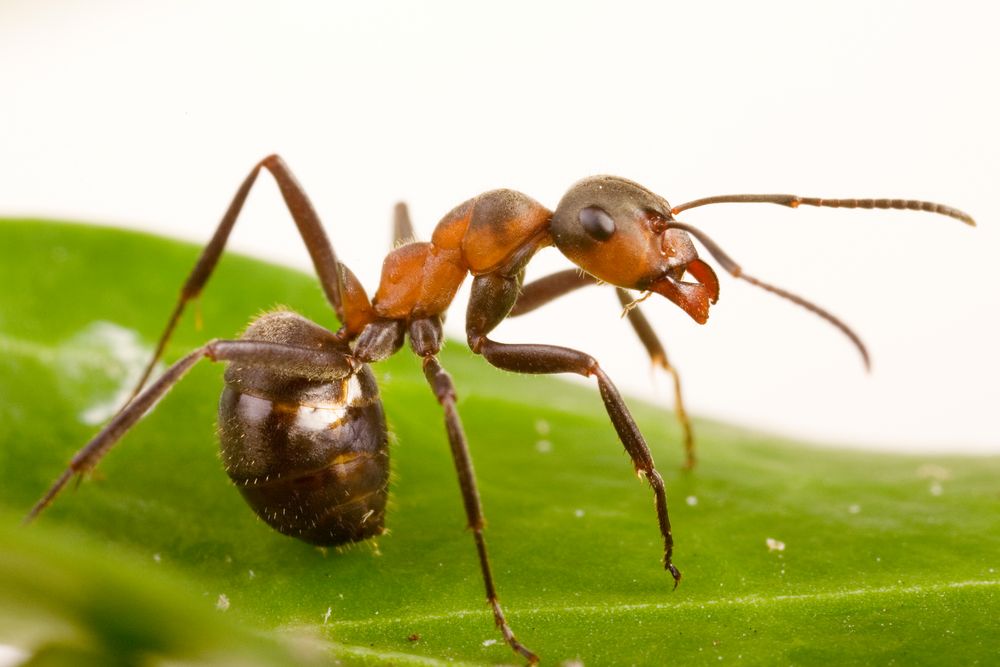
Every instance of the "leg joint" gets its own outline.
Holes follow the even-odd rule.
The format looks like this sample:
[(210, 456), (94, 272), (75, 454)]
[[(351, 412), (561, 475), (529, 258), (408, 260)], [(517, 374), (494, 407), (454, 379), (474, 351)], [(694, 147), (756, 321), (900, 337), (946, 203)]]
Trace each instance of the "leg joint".
[(475, 331), (469, 331), (467, 335), (467, 343), (473, 353), (477, 354), (481, 354), (481, 349), (485, 340), (485, 336)]
[(284, 160), (276, 153), (267, 156), (258, 163), (258, 168), (263, 167), (272, 170), (284, 166)]
[(443, 368), (433, 355), (423, 356), (423, 369), (425, 377), (430, 385), (438, 401), (443, 405), (449, 402), (453, 404), (458, 399), (450, 376)]

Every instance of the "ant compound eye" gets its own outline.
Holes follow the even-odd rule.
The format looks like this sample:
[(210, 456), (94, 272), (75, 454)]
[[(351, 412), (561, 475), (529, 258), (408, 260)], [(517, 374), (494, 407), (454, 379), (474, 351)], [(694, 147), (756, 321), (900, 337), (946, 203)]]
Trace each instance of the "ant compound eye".
[(599, 207), (591, 206), (580, 210), (578, 217), (580, 224), (589, 236), (598, 241), (604, 241), (608, 239), (612, 236), (616, 229), (614, 221), (608, 213)]

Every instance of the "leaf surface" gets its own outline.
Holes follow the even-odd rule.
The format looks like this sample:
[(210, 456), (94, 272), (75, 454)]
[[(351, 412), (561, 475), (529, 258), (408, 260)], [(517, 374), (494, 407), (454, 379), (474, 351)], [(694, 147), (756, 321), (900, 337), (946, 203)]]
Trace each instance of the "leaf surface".
[[(92, 479), (66, 492), (28, 529), (16, 524), (115, 406), (158, 335), (199, 249), (189, 245), (117, 230), (25, 220), (0, 221), (0, 557), (0, 640), (37, 650), (37, 664), (127, 663), (137, 655), (174, 660), (244, 664), (248, 655), (262, 664), (484, 664), (518, 662), (492, 626), (437, 403), (407, 349), (376, 367), (392, 435), (393, 477), (387, 536), (327, 554), (270, 530), (244, 505), (219, 464), (214, 429), (223, 368), (203, 361), (103, 460)], [(549, 665), (575, 660), (588, 664), (988, 664), (998, 656), (1000, 596), (1000, 459), (910, 457), (816, 448), (708, 421), (696, 421), (701, 463), (694, 473), (682, 473), (678, 430), (663, 408), (630, 401), (667, 484), (682, 583), (675, 592), (663, 567), (650, 490), (636, 480), (594, 389), (549, 378), (505, 375), (454, 343), (441, 356), (455, 380), (488, 522), (487, 539), (502, 601), (515, 633)], [(202, 330), (189, 312), (167, 351), (168, 362), (213, 337), (232, 338), (262, 310), (286, 305), (333, 329), (337, 325), (313, 277), (227, 254), (200, 301)]]

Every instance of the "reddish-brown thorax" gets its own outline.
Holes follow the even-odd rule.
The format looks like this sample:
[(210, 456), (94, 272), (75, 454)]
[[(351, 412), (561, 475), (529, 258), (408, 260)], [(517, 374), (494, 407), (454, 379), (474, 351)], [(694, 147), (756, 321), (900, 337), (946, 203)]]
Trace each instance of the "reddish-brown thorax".
[(380, 283), (372, 302), (373, 313), (379, 318), (405, 320), (443, 314), (451, 304), (458, 289), (468, 274), (479, 275), (499, 270), (528, 245), (534, 250), (549, 244), (546, 229), (552, 212), (524, 195), (507, 190), (489, 192), (469, 200), (455, 208), (438, 223), (430, 242), (412, 242), (395, 249), (384, 259)]

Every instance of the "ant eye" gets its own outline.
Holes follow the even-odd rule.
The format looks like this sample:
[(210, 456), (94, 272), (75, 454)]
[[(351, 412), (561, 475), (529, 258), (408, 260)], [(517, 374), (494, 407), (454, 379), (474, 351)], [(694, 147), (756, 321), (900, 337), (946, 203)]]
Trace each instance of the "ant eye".
[(581, 209), (578, 218), (581, 225), (588, 235), (596, 240), (603, 241), (611, 237), (615, 230), (615, 225), (614, 221), (609, 214), (599, 207), (593, 206)]

